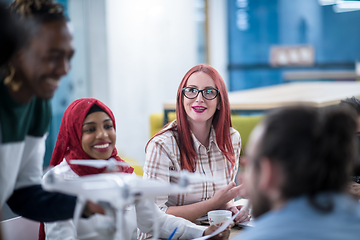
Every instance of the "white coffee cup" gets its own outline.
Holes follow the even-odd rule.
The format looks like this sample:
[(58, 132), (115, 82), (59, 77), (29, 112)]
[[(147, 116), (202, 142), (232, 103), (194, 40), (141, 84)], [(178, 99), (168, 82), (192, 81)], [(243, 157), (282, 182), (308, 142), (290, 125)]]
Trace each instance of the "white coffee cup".
[(232, 212), (227, 210), (215, 210), (208, 212), (208, 218), (210, 225), (217, 225), (225, 221), (226, 221), (232, 217)]

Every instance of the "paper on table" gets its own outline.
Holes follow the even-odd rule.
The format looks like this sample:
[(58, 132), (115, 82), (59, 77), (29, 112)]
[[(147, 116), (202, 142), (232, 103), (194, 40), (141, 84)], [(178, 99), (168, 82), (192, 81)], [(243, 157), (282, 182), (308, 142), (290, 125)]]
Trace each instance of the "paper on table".
[(254, 227), (254, 221), (252, 220), (244, 222), (243, 222), (236, 224), (240, 226), (250, 227)]
[(240, 212), (240, 211), (238, 212), (230, 219), (225, 222), (215, 231), (211, 234), (206, 236), (194, 239), (195, 240), (204, 240), (212, 237), (218, 234), (226, 229), (233, 221)]
[(241, 198), (243, 199), (240, 199), (234, 202), (233, 206), (239, 206), (239, 205), (243, 206), (248, 205), (248, 199), (247, 199)]
[(197, 221), (201, 221), (208, 220), (207, 214), (206, 216), (201, 217), (195, 220)]

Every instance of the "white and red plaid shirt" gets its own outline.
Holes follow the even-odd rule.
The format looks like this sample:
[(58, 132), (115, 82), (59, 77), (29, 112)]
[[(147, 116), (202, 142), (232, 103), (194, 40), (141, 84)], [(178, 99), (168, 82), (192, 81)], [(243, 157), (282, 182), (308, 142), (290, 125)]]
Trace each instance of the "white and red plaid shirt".
[[(157, 196), (156, 203), (162, 211), (166, 211), (168, 207), (186, 205), (210, 199), (219, 189), (225, 186), (235, 179), (238, 169), (241, 147), (241, 138), (239, 133), (235, 129), (230, 128), (231, 139), (233, 146), (235, 157), (235, 165), (231, 168), (231, 164), (219, 148), (216, 142), (215, 130), (211, 127), (209, 143), (208, 149), (200, 143), (192, 133), (194, 148), (198, 156), (196, 164), (196, 172), (220, 180), (215, 182), (189, 182), (192, 189), (190, 193), (165, 196)], [(179, 148), (174, 135), (177, 132), (167, 131), (166, 132), (153, 138), (147, 147), (143, 178), (154, 178), (163, 181), (177, 183), (178, 177), (169, 176), (169, 171), (181, 171), (180, 154)], [(176, 121), (173, 121), (168, 127), (176, 126)]]

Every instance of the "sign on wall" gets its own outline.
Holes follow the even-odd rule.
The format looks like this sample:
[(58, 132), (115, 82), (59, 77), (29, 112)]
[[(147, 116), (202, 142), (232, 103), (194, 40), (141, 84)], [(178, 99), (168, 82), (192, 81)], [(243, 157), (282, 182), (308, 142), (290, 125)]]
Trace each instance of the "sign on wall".
[(270, 65), (275, 67), (282, 66), (311, 66), (315, 63), (314, 56), (314, 48), (310, 45), (299, 45), (287, 46), (281, 45), (283, 46), (271, 46), (270, 51), (270, 60), (269, 58)]

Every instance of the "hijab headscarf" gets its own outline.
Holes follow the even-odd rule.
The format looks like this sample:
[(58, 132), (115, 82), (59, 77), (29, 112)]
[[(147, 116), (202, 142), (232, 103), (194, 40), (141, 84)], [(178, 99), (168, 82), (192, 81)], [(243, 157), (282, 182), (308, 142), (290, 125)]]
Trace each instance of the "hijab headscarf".
[[(114, 129), (116, 130), (114, 115), (108, 107), (100, 101), (92, 98), (82, 98), (84, 99), (79, 99), (70, 104), (63, 116), (57, 140), (50, 163), (50, 166), (55, 166), (61, 163), (64, 158), (75, 173), (80, 176), (102, 173), (107, 168), (102, 168), (100, 169), (92, 167), (71, 164), (69, 160), (78, 159), (92, 159), (82, 148), (82, 128), (84, 120), (89, 113), (89, 111), (95, 104), (110, 117), (113, 123)], [(39, 240), (45, 240), (44, 224), (42, 222), (39, 229)], [(130, 167), (119, 166), (120, 171), (118, 172), (132, 173), (134, 169)], [(114, 158), (118, 161), (124, 161), (119, 157), (117, 155), (117, 150), (115, 147), (110, 158)]]
[[(88, 114), (90, 109), (95, 105), (101, 108), (111, 119), (115, 130), (116, 130), (115, 119), (111, 110), (99, 100), (91, 98), (84, 98), (76, 100), (68, 106), (64, 114), (62, 120), (57, 140), (50, 163), (50, 166), (55, 166), (62, 162), (64, 158), (75, 173), (80, 176), (101, 173), (107, 168), (102, 168), (100, 169), (92, 167), (71, 164), (69, 160), (78, 159), (92, 159), (82, 148), (82, 129), (84, 120)], [(131, 167), (120, 166), (120, 172), (131, 173), (135, 170)], [(124, 162), (117, 154), (117, 150), (115, 147), (110, 157), (120, 161)]]

